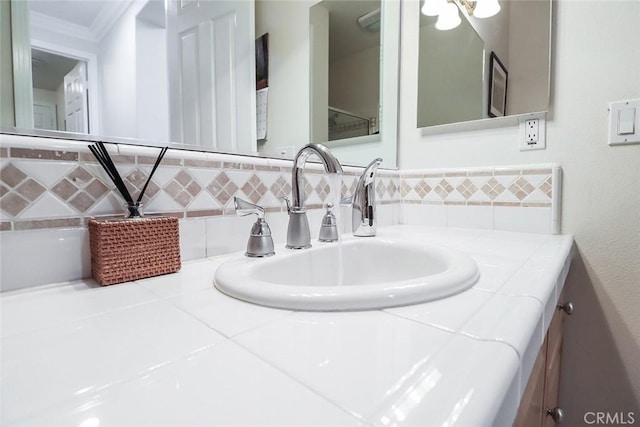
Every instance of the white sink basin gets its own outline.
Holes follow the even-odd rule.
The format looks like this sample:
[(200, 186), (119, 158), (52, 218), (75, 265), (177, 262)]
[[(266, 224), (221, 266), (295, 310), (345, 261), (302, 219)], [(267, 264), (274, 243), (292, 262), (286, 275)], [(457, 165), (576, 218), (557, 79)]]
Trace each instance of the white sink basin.
[(477, 281), (479, 275), (476, 263), (467, 255), (440, 247), (397, 240), (374, 238), (359, 238), (331, 244), (317, 244), (313, 248), (304, 250), (292, 250), (280, 249), (275, 256), (268, 258), (240, 258), (227, 261), (220, 266), (215, 275), (215, 286), (222, 292), (235, 298), (262, 305), (280, 308), (317, 311), (376, 309), (420, 303), (453, 295), (469, 288)]

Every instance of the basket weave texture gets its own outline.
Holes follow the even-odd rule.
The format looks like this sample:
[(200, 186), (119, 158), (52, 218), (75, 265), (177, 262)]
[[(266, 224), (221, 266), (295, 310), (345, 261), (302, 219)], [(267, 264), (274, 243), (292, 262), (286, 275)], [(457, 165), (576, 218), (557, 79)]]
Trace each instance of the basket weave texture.
[(181, 269), (178, 218), (157, 217), (125, 220), (90, 220), (89, 224), (92, 271), (92, 276), (101, 285), (108, 285), (175, 272)]

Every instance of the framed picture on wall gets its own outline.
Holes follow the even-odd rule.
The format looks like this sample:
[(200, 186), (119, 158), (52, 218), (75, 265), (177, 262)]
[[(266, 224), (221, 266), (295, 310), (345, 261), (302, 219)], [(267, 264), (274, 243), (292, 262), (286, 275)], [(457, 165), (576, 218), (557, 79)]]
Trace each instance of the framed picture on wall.
[(494, 52), (491, 52), (490, 59), (489, 99), (488, 112), (490, 117), (501, 117), (506, 115), (507, 94), (508, 80), (508, 71)]

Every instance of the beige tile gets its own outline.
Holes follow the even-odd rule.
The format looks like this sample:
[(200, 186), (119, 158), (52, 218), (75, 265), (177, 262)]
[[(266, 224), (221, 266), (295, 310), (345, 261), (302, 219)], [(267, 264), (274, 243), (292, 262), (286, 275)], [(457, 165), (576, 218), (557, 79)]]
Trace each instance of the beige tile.
[(187, 211), (186, 214), (187, 218), (207, 217), (214, 216), (221, 216), (224, 212), (220, 209), (213, 209), (209, 210), (201, 210)]
[(519, 202), (493, 202), (493, 206), (497, 206), (516, 207), (520, 207), (523, 205)]
[(7, 221), (0, 221), (0, 231), (11, 231), (11, 222)]
[(45, 160), (54, 160), (77, 161), (79, 156), (77, 152), (71, 152), (47, 150), (18, 148), (12, 147), (10, 150), (10, 156), (14, 158), (36, 159)]
[(100, 198), (109, 191), (109, 188), (98, 179), (94, 179), (84, 190), (88, 193), (96, 200)]
[(68, 202), (80, 212), (84, 212), (88, 210), (94, 203), (94, 201), (87, 193), (83, 192), (79, 192), (79, 193), (69, 200)]
[(186, 186), (191, 182), (193, 178), (192, 177), (186, 170), (182, 169), (174, 178), (174, 180), (175, 180), (184, 187), (188, 187)]
[(176, 181), (172, 180), (164, 187), (164, 189), (169, 195), (175, 199), (182, 190), (182, 188)]
[(77, 184), (86, 184), (90, 182), (94, 178), (93, 175), (81, 166), (77, 166), (72, 172), (67, 175), (67, 179)]
[(27, 178), (27, 175), (15, 166), (10, 163), (0, 170), (0, 181), (10, 188), (14, 188), (22, 181)]
[(78, 188), (66, 178), (64, 178), (51, 189), (54, 193), (64, 200), (70, 199), (78, 190)]
[(466, 179), (456, 188), (463, 196), (465, 199), (469, 199), (478, 189), (473, 183), (470, 179)]
[(195, 197), (202, 191), (202, 187), (194, 180), (186, 187), (186, 190), (194, 197)]
[(46, 189), (36, 181), (31, 178), (29, 178), (21, 184), (15, 189), (20, 195), (29, 200), (32, 201), (36, 200)]
[(2, 197), (0, 200), (0, 205), (1, 209), (13, 216), (17, 216), (21, 212), (29, 205), (29, 202), (17, 194), (18, 193), (11, 192)]
[(58, 228), (81, 227), (83, 223), (82, 219), (78, 217), (79, 218), (63, 218), (55, 219), (33, 220), (29, 220), (15, 221), (14, 226), (16, 231), (26, 230), (43, 229)]
[(3, 184), (0, 184), (0, 197), (1, 197), (8, 193), (11, 190), (8, 187)]
[(551, 174), (553, 170), (549, 169), (527, 169), (522, 171), (523, 176), (524, 175), (540, 175)]
[(197, 160), (193, 159), (185, 159), (184, 162), (184, 166), (191, 167), (206, 168), (215, 169), (219, 169), (222, 167), (222, 163), (218, 161)]
[(482, 191), (492, 200), (496, 199), (499, 195), (503, 193), (506, 188), (495, 179), (491, 178), (482, 188)]
[(147, 179), (147, 175), (139, 169), (135, 169), (129, 173), (126, 177), (126, 179), (138, 189), (141, 189), (144, 185)]
[(181, 190), (174, 198), (178, 203), (185, 207), (191, 202), (192, 198), (190, 194), (187, 191)]
[[(137, 163), (141, 165), (154, 165), (158, 157), (150, 156), (137, 156)], [(164, 157), (161, 163), (162, 165), (181, 166), (182, 164), (182, 159), (178, 158), (173, 158)]]

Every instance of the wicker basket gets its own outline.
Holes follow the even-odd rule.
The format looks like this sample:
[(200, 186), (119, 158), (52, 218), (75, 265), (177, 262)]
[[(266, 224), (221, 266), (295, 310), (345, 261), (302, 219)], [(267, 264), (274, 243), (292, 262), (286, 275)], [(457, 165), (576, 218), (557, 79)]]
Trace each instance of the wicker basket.
[(156, 217), (150, 218), (115, 220), (90, 220), (89, 224), (92, 272), (93, 278), (102, 285), (108, 285), (175, 272), (181, 269), (178, 218)]

